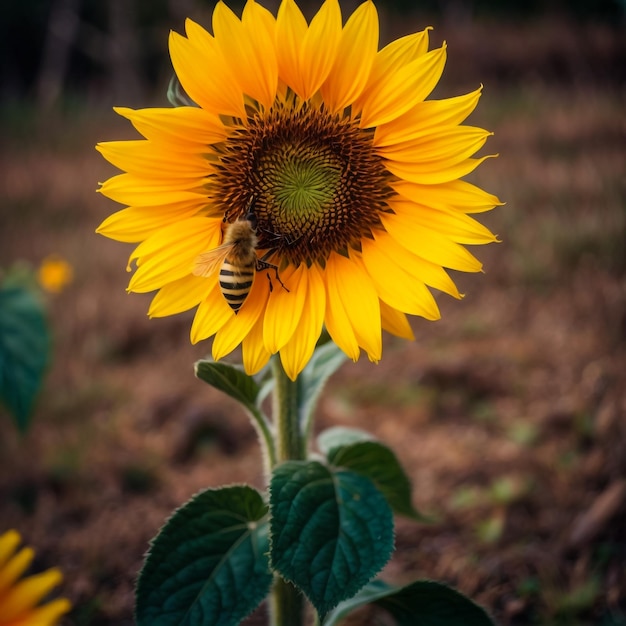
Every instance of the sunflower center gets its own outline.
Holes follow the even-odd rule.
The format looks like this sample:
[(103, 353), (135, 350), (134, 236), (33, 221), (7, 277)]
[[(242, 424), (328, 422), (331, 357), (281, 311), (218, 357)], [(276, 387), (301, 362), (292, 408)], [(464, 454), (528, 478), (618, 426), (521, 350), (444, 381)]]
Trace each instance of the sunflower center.
[(226, 142), (221, 146), (215, 194), (227, 221), (232, 221), (245, 215), (251, 205), (256, 216), (259, 248), (276, 252), (290, 264), (323, 262), (332, 250), (346, 254), (349, 248), (359, 249), (362, 237), (371, 236), (372, 229), (381, 228), (380, 213), (389, 210), (386, 202), (392, 192), (389, 183), (391, 177), (372, 145), (372, 133), (359, 128), (350, 118), (337, 116), (305, 104), (296, 110), (283, 104), (276, 106), (265, 114), (255, 113), (248, 118), (246, 125), (235, 128)]

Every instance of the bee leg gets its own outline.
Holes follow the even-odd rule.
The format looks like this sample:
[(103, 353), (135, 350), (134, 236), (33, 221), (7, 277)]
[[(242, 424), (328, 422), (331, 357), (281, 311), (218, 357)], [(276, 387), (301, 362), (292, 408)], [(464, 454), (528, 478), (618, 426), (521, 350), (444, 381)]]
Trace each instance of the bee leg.
[(268, 273), (266, 274), (269, 284), (269, 288), (271, 294), (273, 290), (273, 284), (270, 276), (268, 271)]
[[(285, 291), (289, 292), (290, 291), (284, 284), (280, 278), (277, 266), (261, 259), (257, 259), (256, 267), (257, 271), (260, 271), (273, 269), (275, 272), (276, 278)], [(269, 279), (269, 272), (267, 275)], [(270, 281), (271, 284), (271, 278)]]

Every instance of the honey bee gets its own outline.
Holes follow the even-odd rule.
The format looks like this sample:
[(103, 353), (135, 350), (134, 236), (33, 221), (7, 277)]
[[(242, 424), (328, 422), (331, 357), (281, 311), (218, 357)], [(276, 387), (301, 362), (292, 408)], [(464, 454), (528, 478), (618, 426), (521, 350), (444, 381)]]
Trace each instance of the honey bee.
[[(289, 291), (282, 282), (278, 273), (278, 267), (264, 260), (271, 254), (271, 250), (261, 259), (257, 257), (256, 250), (258, 243), (256, 218), (253, 211), (253, 202), (251, 202), (245, 217), (227, 225), (222, 245), (210, 251), (201, 254), (196, 258), (192, 272), (196, 276), (207, 277), (213, 274), (219, 267), (219, 284), (223, 297), (236, 315), (250, 293), (255, 277), (255, 272), (273, 269), (278, 281), (285, 290)], [(269, 272), (270, 292), (273, 288)]]

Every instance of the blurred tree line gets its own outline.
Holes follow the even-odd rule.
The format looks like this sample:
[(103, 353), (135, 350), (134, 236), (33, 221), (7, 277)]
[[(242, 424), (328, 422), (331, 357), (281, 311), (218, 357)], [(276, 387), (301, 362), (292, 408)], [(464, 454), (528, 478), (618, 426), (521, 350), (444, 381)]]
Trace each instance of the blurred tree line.
[[(171, 70), (167, 56), (167, 35), (170, 29), (183, 31), (184, 19), (189, 16), (208, 26), (215, 0), (4, 0), (0, 25), (0, 101), (35, 100), (43, 110), (57, 104), (62, 94), (73, 93), (97, 102), (103, 93), (109, 94), (112, 101), (123, 101), (131, 105), (139, 103), (148, 91), (165, 84)], [(391, 17), (402, 18), (416, 12), (435, 21), (446, 22), (488, 19), (506, 21), (527, 21), (547, 15), (557, 15), (578, 24), (599, 23), (622, 29), (626, 12), (626, 0), (451, 0), (377, 0), (376, 5)], [(321, 0), (301, 0), (299, 4), (308, 16), (313, 14)], [(346, 14), (359, 4), (358, 0), (345, 0), (342, 5)], [(243, 0), (226, 0), (236, 12), (244, 5)], [(275, 11), (280, 0), (262, 0), (262, 4)]]

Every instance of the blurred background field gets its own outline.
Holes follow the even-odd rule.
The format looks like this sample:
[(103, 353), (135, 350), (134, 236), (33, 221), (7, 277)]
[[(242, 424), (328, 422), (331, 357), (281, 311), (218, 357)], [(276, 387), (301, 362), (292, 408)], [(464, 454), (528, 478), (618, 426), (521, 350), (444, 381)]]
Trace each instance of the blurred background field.
[[(502, 625), (626, 625), (626, 12), (621, 2), (487, 2), (378, 2), (383, 41), (433, 25), (432, 43), (448, 42), (448, 67), (433, 97), (449, 97), (484, 85), (483, 98), (469, 122), (496, 131), (485, 153), (501, 153), (484, 164), (472, 179), (507, 203), (481, 218), (503, 241), (475, 252), (485, 265), (485, 275), (454, 276), (466, 296), (461, 303), (442, 296), (440, 322), (412, 321), (417, 340), (409, 344), (387, 338), (382, 363), (347, 363), (332, 381), (319, 409), (318, 429), (338, 424), (369, 429), (396, 451), (413, 479), (415, 505), (436, 520), (431, 526), (397, 521), (397, 551), (384, 576), (398, 584), (419, 577), (448, 581), (488, 608)], [(0, 26), (0, 268), (22, 261), (35, 265), (52, 252), (63, 256), (74, 266), (74, 282), (48, 301), (54, 336), (54, 358), (28, 434), (20, 438), (5, 411), (0, 407), (0, 531), (15, 526), (38, 551), (37, 567), (60, 566), (65, 574), (63, 593), (75, 604), (67, 625), (132, 625), (133, 584), (149, 540), (172, 510), (201, 488), (244, 481), (263, 486), (254, 431), (236, 406), (193, 377), (193, 362), (209, 353), (210, 344), (189, 345), (190, 314), (149, 321), (146, 314), (150, 296), (126, 295), (126, 261), (132, 247), (94, 235), (98, 223), (120, 207), (94, 193), (97, 185), (115, 172), (92, 148), (100, 140), (134, 138), (132, 130), (112, 112), (111, 106), (166, 106), (165, 91), (171, 72), (166, 49), (168, 29), (181, 31), (187, 14), (209, 27), (212, 3), (138, 0), (13, 0), (3, 4)], [(357, 624), (384, 624), (382, 616), (363, 614)], [(358, 3), (342, 3), (346, 15)], [(248, 622), (261, 624), (262, 610)]]

